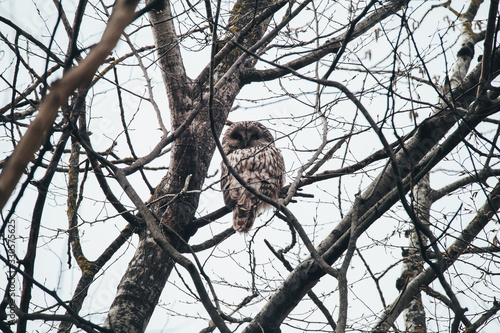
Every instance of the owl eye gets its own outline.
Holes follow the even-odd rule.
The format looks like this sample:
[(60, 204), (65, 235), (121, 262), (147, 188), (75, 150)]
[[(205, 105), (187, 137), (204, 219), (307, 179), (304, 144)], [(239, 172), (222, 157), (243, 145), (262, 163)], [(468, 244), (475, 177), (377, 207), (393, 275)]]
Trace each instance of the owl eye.
[(258, 133), (253, 133), (250, 137), (249, 141), (251, 141), (258, 140), (259, 138), (259, 137)]
[(231, 134), (231, 138), (235, 140), (241, 141), (243, 138), (240, 133), (236, 132), (235, 132)]

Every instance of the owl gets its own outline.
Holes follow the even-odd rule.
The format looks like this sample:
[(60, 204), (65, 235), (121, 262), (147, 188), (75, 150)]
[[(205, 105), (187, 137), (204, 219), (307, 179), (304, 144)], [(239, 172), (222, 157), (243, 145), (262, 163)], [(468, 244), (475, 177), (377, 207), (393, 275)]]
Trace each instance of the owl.
[[(285, 180), (285, 170), (284, 161), (280, 150), (276, 148), (272, 134), (264, 125), (256, 121), (244, 121), (232, 123), (224, 135), (222, 141), (222, 146), (230, 164), (246, 183), (262, 194), (276, 200)], [(226, 165), (222, 161), (221, 186), (226, 206), (233, 209), (233, 228), (240, 233), (247, 233), (251, 228), (257, 216), (271, 205), (260, 200), (243, 187), (228, 171)]]

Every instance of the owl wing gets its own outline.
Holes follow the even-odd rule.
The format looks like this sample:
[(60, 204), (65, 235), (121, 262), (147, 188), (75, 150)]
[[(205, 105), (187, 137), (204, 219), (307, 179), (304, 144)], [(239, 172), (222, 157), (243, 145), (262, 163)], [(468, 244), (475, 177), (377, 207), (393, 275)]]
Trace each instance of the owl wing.
[(279, 192), (284, 185), (285, 177), (285, 172), (284, 161), (281, 152), (273, 145), (267, 148), (262, 152), (264, 163), (261, 163), (259, 178), (261, 183), (259, 191), (263, 194), (274, 200), (278, 199)]

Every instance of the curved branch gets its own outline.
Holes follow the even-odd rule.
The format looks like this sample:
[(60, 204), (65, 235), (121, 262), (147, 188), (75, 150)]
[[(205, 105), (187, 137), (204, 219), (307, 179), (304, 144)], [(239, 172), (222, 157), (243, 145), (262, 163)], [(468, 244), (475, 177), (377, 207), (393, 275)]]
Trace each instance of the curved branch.
[(180, 250), (181, 253), (191, 252), (189, 251), (198, 252), (203, 251), (213, 247), (216, 246), (229, 237), (235, 234), (237, 232), (231, 227), (216, 235), (212, 238), (200, 244), (194, 245), (190, 245), (190, 249), (186, 247)]
[[(304, 56), (289, 62), (282, 67), (264, 70), (257, 70), (253, 69), (246, 72), (243, 79), (244, 82), (269, 81), (283, 76), (292, 72), (290, 70), (298, 70), (319, 60), (329, 54), (337, 52), (340, 48), (347, 35), (347, 32), (338, 37), (335, 37), (327, 41), (320, 47)], [(351, 39), (358, 37), (386, 18), (398, 11), (410, 1), (398, 1), (392, 0), (394, 1), (388, 1), (382, 5), (382, 7), (377, 9), (365, 19), (357, 24), (351, 35)]]
[(496, 176), (500, 176), (500, 169), (493, 169), (495, 170), (487, 169), (482, 169), (476, 174), (465, 177), (445, 186), (440, 189), (431, 191), (430, 194), (430, 201), (434, 202), (464, 186), (471, 184), (475, 182), (485, 182), (489, 177)]

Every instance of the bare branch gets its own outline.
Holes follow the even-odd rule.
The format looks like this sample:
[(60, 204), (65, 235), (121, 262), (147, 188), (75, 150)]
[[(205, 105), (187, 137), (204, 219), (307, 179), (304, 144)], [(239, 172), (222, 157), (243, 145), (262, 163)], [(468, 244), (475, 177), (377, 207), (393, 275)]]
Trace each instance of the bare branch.
[(66, 103), (67, 98), (79, 87), (85, 87), (96, 71), (113, 49), (125, 27), (131, 22), (134, 12), (135, 7), (138, 1), (121, 1), (118, 2), (108, 25), (104, 32), (100, 42), (94, 47), (86, 58), (80, 65), (63, 76), (60, 81), (53, 84), (52, 89), (40, 106), (39, 115), (31, 124), (23, 138), (20, 142), (0, 175), (0, 210), (4, 206), (18, 181), (24, 169), (40, 146), (45, 133), (49, 131), (57, 115), (58, 108)]

